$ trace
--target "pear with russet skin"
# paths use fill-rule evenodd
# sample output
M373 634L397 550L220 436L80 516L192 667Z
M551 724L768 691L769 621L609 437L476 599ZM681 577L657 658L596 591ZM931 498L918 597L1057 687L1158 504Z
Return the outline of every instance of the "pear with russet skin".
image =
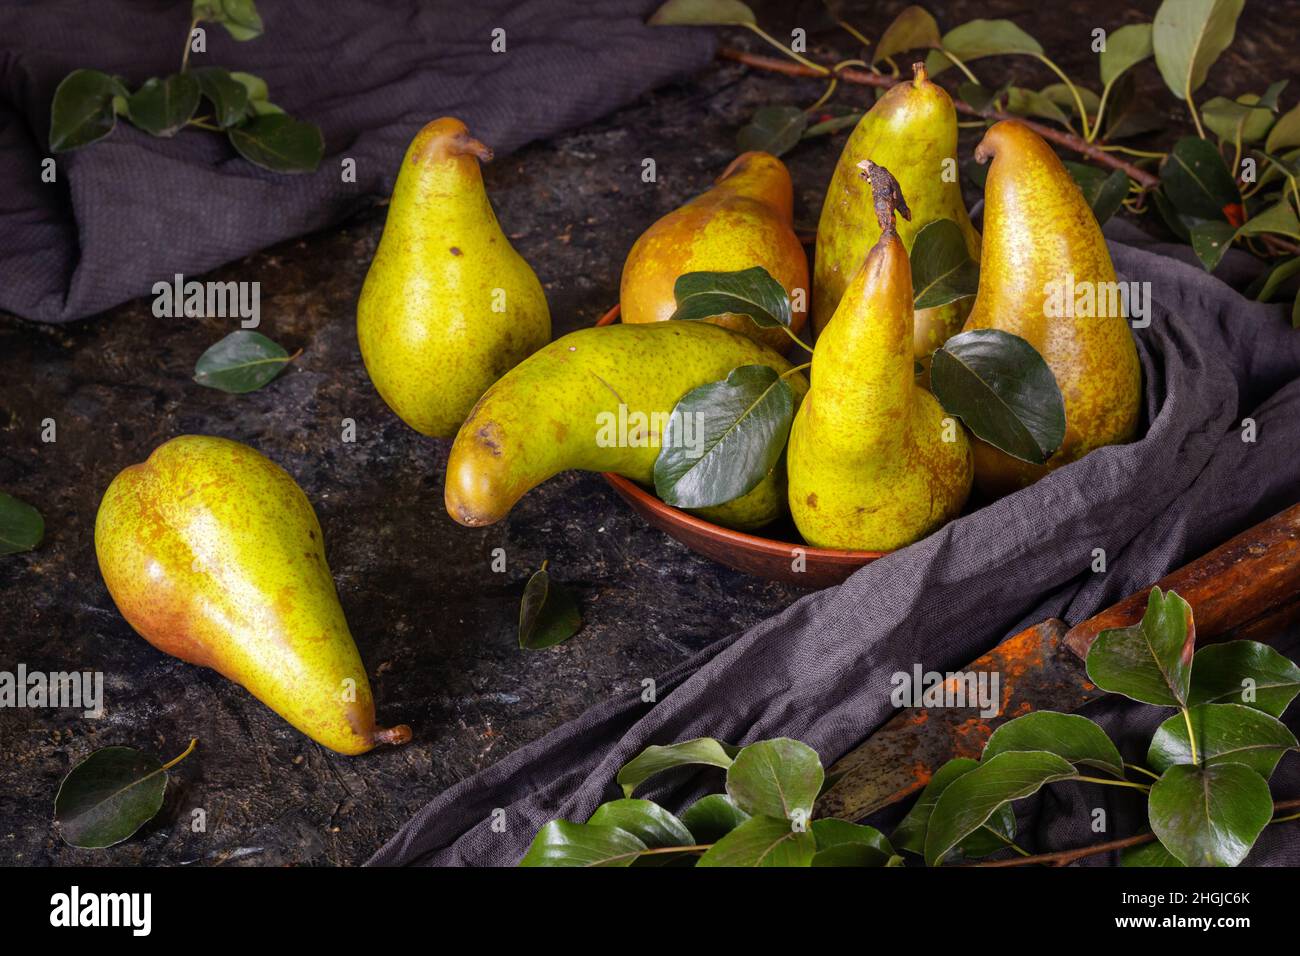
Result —
M913 80L895 85L863 116L846 143L826 194L818 229L814 268L813 323L818 335L829 322L850 282L882 232L874 216L871 186L858 174L861 161L868 160L894 171L911 210L912 220L895 223L897 233L909 254L920 228L941 218L955 221L964 237L968 253L977 263L980 258L980 238L970 221L961 193L957 164L957 116L950 97L942 88L929 81L923 63L916 63ZM971 305L969 298L917 312L914 325L914 350L917 360L926 360L938 346L960 330Z
M250 447L224 438L188 435L163 443L142 463L126 467L106 490L95 521L95 547L101 574L116 605L128 623L157 649L191 663L212 668L245 688L300 731L332 750L349 755L364 753L380 743L403 743L410 739L410 727L378 728L368 678L341 608L325 557L321 527L303 491L283 469Z
M895 210L906 218L908 209L893 177L883 167L864 161L864 175L869 175L881 235L848 285L832 318L815 342L809 391L795 416L788 449L789 503L796 525L807 543L817 547L888 551L909 545L958 515L969 495L972 479L972 451L962 426L946 414L934 397L914 380L912 278L908 253L893 223Z
M982 265L978 291L965 329L999 329L1023 337L1045 358L1065 399L1066 431L1062 446L1044 465L1026 463L978 440L975 445L976 483L988 495L1001 495L1017 489L1099 447L1129 441L1136 433L1141 395L1141 371L1132 333L1116 296L1116 276L1104 236L1087 201L1057 155L1043 139L1021 123L1003 120L989 129L974 153L978 162L992 161L986 181Z
M808 259L793 229L793 186L787 169L775 155L753 150L737 156L709 190L658 220L637 239L625 263L620 287L621 321L627 325L669 320L677 310L674 289L677 278L689 272L731 272L761 266L784 287L792 303L791 330L796 333L805 325L808 293ZM782 329L761 329L747 315L723 314L706 321L734 330L783 353L791 343Z
M515 251L501 229L484 188L479 162L492 159L491 149L472 137L462 121L446 116L428 124L411 142L400 169L381 240L365 281L357 310L357 333L364 364L380 395L405 423L427 436L452 437L478 398L499 377L550 340L550 315L543 289L529 264Z

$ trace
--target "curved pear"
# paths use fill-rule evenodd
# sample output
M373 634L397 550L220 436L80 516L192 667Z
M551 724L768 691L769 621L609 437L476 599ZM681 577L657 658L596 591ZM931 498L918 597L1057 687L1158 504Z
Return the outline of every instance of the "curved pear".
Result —
M859 163L868 159L897 173L899 185L910 206L913 219L895 224L906 251L910 252L918 231L928 223L944 218L956 222L965 238L968 253L979 262L981 238L972 225L963 202L957 167L957 117L949 94L928 79L923 62L913 66L914 80L893 86L858 123L844 147L825 197L817 234L813 295L814 329L819 336L832 317L848 285L882 232L874 216L870 184L859 175ZM913 348L917 359L926 359L948 338L959 331L970 308L970 299L916 312Z
M892 550L913 543L960 513L972 484L972 453L964 429L944 412L935 398L914 381L912 279L908 253L892 221L895 209L905 217L909 210L888 171L867 161L863 164L871 178L881 236L846 288L834 316L817 339L812 362L810 389L794 419L788 451L790 509L800 532L810 545L843 549Z
M357 332L364 365L381 396L404 422L427 436L451 438L478 398L499 377L551 339L550 315L542 287L526 261L513 249L499 225L484 188L479 162L491 159L492 150L470 136L461 120L445 116L426 125L410 144L397 179L382 237L366 278L357 309Z
M502 519L526 492L561 471L573 469L615 473L649 486L669 415L684 394L701 385L724 379L736 367L761 363L783 373L792 367L783 357L743 336L705 322L672 322L587 328L564 336L528 358L489 389L472 412L453 443L447 467L445 502L449 515L464 526L484 526ZM774 473L743 497L707 510L711 520L755 528L784 512L783 500L766 485L783 477ZM799 375L786 378L799 399L807 387Z
M787 169L776 156L753 150L739 155L724 171L711 189L658 220L637 239L625 263L620 287L621 321L627 325L669 320L676 310L674 284L682 274L700 271L737 271L760 265L787 290L792 302L792 330L797 333L805 324L808 289L808 259L793 229L793 186ZM736 331L783 353L791 342L781 329L761 329L748 316L728 314L709 318L710 322Z
M161 444L144 463L124 468L105 491L95 522L95 547L100 569L111 596L127 622L161 652L213 669L245 688L304 734L341 754L360 754L381 742L403 743L410 739L410 728L377 729L368 679L345 620L326 561L320 525L303 491L283 469L250 447L223 438L186 435Z
M978 162L992 161L986 182L982 268L978 292L965 329L1001 329L1024 338L1039 351L1051 369L1065 400L1066 432L1062 446L1044 466L1022 462L982 442L975 442L976 483L990 496L1016 490L1100 446L1128 441L1136 432L1141 394L1140 366L1133 338L1119 301L1114 268L1101 229L1077 185L1049 145L1022 123L1003 120L990 128L975 151Z

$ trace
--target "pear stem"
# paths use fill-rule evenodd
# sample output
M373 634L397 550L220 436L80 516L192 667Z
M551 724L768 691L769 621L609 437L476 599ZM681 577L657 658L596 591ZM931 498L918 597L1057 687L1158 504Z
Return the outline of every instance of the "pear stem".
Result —
M883 237L896 235L895 211L906 220L911 221L911 213L897 181L886 168L867 159L858 164L862 178L870 184L876 214Z
M192 738L186 750L182 753L167 763L163 765L161 769L165 771L169 770L187 757L195 750L197 743L197 738Z

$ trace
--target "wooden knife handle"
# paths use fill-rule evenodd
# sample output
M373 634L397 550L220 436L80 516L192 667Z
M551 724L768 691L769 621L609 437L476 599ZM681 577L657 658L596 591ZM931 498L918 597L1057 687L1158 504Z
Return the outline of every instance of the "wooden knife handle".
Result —
M1220 638L1295 600L1300 592L1300 505L1296 505L1254 526L1157 582L1160 589L1176 591L1193 607L1198 642ZM1064 640L1067 647L1079 658L1084 660L1093 641L1102 630L1138 624L1146 609L1149 587L1070 629Z

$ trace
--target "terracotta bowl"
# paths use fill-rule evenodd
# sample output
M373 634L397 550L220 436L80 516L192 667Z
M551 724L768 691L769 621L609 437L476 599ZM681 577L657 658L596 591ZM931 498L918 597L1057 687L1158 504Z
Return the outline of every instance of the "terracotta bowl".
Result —
M813 547L797 542L797 533L790 522L772 527L789 539L768 538L724 528L666 504L636 482L612 473L602 473L605 479L633 510L652 526L676 539L694 551L739 571L765 579L812 589L818 589L840 584L857 570L889 552L837 550ZM596 323L599 327L618 321L619 306L615 306Z

